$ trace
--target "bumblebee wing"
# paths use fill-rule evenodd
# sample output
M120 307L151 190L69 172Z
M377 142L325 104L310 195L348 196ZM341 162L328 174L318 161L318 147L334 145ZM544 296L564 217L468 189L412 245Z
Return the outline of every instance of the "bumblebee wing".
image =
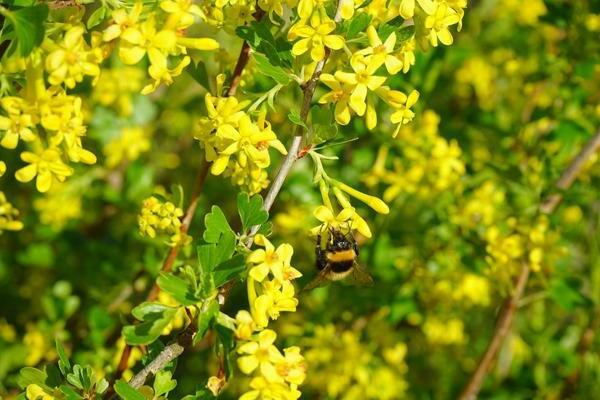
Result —
M372 286L374 283L373 279L369 273L362 267L357 263L355 263L352 272L351 276L351 280L355 283L362 286Z
M302 291L306 291L311 290L315 288L324 286L329 283L330 283L330 279L328 277L331 268L330 264L327 264L325 268L319 272L319 274L309 283L302 289Z

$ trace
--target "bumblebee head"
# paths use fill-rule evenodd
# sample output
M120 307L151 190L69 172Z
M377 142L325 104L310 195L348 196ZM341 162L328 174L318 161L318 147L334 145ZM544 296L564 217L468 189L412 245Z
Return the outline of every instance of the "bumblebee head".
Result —
M348 250L353 248L353 241L351 237L351 233L345 234L341 230L330 229L330 233L331 247L332 250L337 251Z

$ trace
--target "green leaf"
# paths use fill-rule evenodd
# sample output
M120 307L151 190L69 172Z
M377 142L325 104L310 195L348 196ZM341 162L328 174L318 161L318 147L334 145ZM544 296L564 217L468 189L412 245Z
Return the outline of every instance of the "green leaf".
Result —
M198 62L187 67L186 70L194 80L202 86L207 90L210 91L210 85L208 77L208 74L205 63L199 60Z
M18 385L23 388L31 384L35 384L44 388L48 388L45 383L47 376L46 372L32 367L25 367L20 370L17 380Z
M214 299L209 301L207 306L202 308L201 312L197 319L197 332L194 338L194 345L201 340L219 311L219 306L218 302Z
M148 344L156 340L160 335L163 330L171 321L177 312L178 308L166 306L159 303L154 303L144 302L132 310L132 313L141 323L134 325L125 326L122 331L124 337L127 343L133 345L137 345Z
M393 19L385 23L380 25L378 29L378 35L382 41L385 41L391 34L400 28L404 22L404 19L400 16L398 16Z
M61 385L60 387L60 391L65 395L67 400L79 400L84 399L82 396L77 393L74 389L69 386L65 385Z
M61 343L58 339L55 339L55 344L58 356L59 356L59 363L58 361L59 368L62 374L65 375L70 371L71 367L70 362Z
M98 25L102 22L103 22L106 17L107 13L107 9L102 4L100 7L95 10L94 11L90 16L86 24L87 28L90 29Z
M157 284L161 289L169 294L178 302L184 306L195 305L200 299L194 295L195 288L192 288L189 282L170 273L161 273L157 280Z
M228 281L239 275L246 270L245 256L239 254L230 259L218 265L214 270L213 276L215 287L219 287Z
M184 400L211 400L216 398L209 390L204 388L204 389L197 390L195 394L189 395L187 395L181 399Z
M245 232L253 226L257 225L261 225L268 220L268 212L263 209L263 198L259 195L255 195L250 198L248 194L244 192L239 192L237 199L237 204L238 210L241 220L243 233Z
M203 235L204 240L208 243L218 243L220 240L222 235L226 233L234 234L234 233L221 209L217 206L213 205L210 212L205 217L205 231Z
M73 371L67 375L67 381L77 388L81 390L88 391L92 387L93 375L93 370L89 365L84 367L76 363L73 367Z
M126 382L124 380L120 380L115 383L114 388L116 392L122 399L127 400L147 400L142 393L132 387Z
M39 4L33 6L24 8L14 11L7 12L7 16L13 25L18 40L18 44L21 56L26 56L30 54L32 50L40 45L44 38L45 30L44 23L48 16L49 10L47 4Z
M336 137L338 133L338 126L335 122L334 117L334 108L315 105L310 110L313 133L313 143L318 144L330 140Z
M255 52L253 56L255 60L257 68L262 74L272 78L279 84L284 85L284 86L290 83L292 80L283 68L276 66L272 65L268 59L268 58Z
M306 124L302 119L298 112L294 110L295 111L290 111L289 115L288 113L288 118L291 122L304 128L308 130L308 126Z
M371 16L366 13L359 13L354 16L350 22L346 36L347 39L351 39L359 35L359 33L364 32L369 25L371 20Z
M400 28L396 33L397 38L396 43L401 43L406 41L413 37L415 34L415 28L414 24L409 26L405 26Z
M177 381L172 378L172 373L169 371L161 370L156 373L155 378L153 385L155 398L166 394L174 389L177 385Z

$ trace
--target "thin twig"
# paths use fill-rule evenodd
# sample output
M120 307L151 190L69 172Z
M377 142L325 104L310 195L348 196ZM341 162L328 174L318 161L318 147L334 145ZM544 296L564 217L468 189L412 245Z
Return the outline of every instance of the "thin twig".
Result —
M527 263L523 263L515 288L513 295L504 301L503 310L499 318L493 335L483 356L460 397L461 400L471 400L476 399L492 362L511 327L513 322L517 307L525 288L529 277L530 268ZM555 188L563 191L569 188L581 172L586 163L590 158L600 148L600 129L584 146L556 183ZM549 196L543 201L540 207L541 212L547 214L552 214L562 199L562 194L557 193Z

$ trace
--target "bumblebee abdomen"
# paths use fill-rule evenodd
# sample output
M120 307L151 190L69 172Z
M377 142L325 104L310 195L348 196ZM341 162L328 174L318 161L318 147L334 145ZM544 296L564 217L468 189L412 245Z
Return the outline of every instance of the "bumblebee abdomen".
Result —
M344 262L349 261L353 262L356 257L356 255L353 249L346 249L348 250L335 251L331 251L327 253L327 260L331 263Z
M331 271L337 273L345 272L348 271L353 268L354 264L354 260L348 260L350 261L329 262Z

